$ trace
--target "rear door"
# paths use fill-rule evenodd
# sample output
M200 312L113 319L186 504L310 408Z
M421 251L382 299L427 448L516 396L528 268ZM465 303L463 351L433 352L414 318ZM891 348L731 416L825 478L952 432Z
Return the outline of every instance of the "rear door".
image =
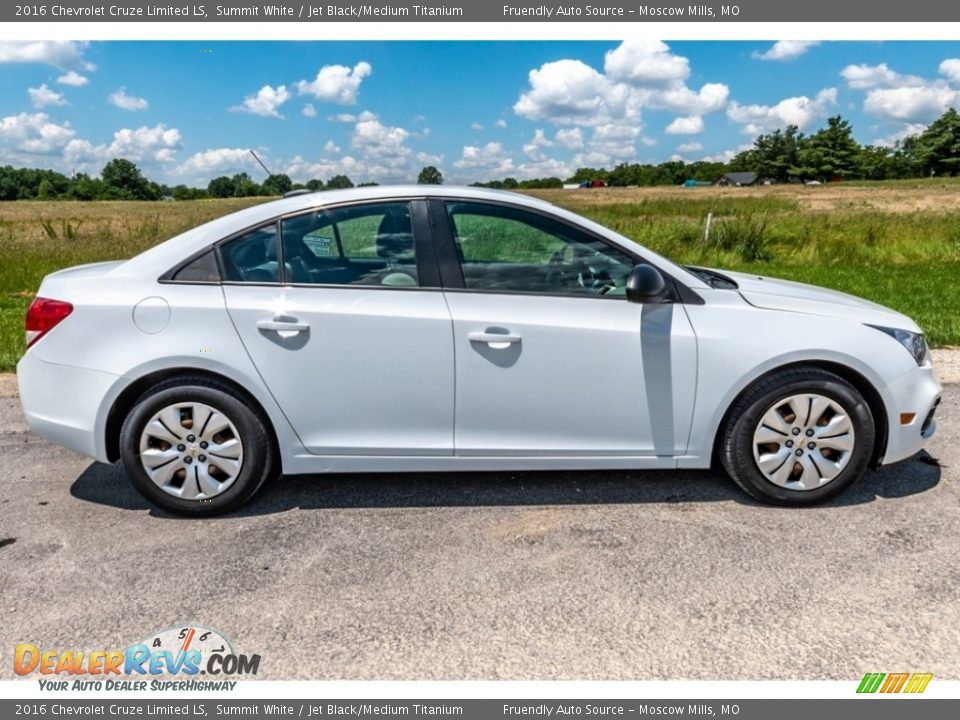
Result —
M309 451L320 454L452 455L453 444L454 368L450 315L438 284L438 275L424 202L407 200L360 204L306 213L282 219L223 244L220 249L227 308L245 346L264 381Z

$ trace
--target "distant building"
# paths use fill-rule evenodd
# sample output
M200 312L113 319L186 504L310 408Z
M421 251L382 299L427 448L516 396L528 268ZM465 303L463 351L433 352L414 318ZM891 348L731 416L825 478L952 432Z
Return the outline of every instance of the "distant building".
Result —
M755 185L758 181L757 173L751 172L730 172L723 175L713 184L717 186L725 186L742 187Z

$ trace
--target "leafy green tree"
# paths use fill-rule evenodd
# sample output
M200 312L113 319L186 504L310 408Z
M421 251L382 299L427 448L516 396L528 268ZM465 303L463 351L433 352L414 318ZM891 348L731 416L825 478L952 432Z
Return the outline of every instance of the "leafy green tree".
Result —
M799 151L803 144L803 136L799 133L797 125L790 125L784 130L778 129L767 135L761 134L756 138L751 159L752 169L763 179L771 179L780 182L786 182L799 163Z
M55 198L56 194L53 184L49 178L45 178L40 182L37 195L38 199L47 200Z
M860 147L853 137L851 125L839 115L828 119L827 126L811 136L799 151L799 166L795 173L802 177L814 177L827 180L848 178L857 175Z
M859 174L864 178L872 180L882 180L894 177L892 160L893 152L890 148L870 145L862 147L858 158Z
M101 175L107 194L118 199L128 199L147 200L158 199L159 195L148 180L144 177L138 167L131 161L121 158L117 158L108 162L101 171Z
M287 174L271 174L264 182L262 186L265 193L271 195L281 195L293 189L293 183Z
M234 190L234 197L246 197L257 196L263 194L261 187L255 183L249 175L245 172L241 172L234 175L231 179Z
M353 183L346 175L334 175L327 183L325 189L329 190L344 189L355 187Z
M104 187L102 181L98 179L90 178L86 173L78 173L71 180L67 194L71 198L86 201L93 200L101 196L104 192Z
M960 115L954 108L950 108L919 135L912 149L919 164L922 168L924 175L932 174L953 176L960 173Z
M314 192L319 191L323 189L323 184L322 180L318 179L309 179L306 184L306 188Z
M212 197L218 198L233 197L235 192L235 187L234 182L229 176L220 176L211 180L208 185L207 192Z
M179 184L171 189L169 194L176 200L190 200L204 198L208 197L208 192L205 190L197 188L192 188L182 184Z
M424 185L442 185L444 181L443 175L436 166L424 166L417 177L417 184Z

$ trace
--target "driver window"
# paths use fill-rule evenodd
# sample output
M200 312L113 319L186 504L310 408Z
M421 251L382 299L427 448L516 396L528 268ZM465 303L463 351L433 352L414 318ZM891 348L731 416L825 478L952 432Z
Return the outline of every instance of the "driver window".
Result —
M624 295L627 277L634 265L634 259L615 248L563 224L526 211L508 207L478 203L447 203L447 212L450 219L467 289L488 291L578 295Z

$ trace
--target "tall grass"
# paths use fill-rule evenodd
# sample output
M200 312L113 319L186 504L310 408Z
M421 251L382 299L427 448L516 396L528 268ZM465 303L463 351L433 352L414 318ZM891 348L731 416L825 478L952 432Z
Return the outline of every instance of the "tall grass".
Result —
M919 322L936 346L960 343L960 185L917 181L825 188L786 187L713 191L709 189L622 189L599 191L545 191L532 193L587 216L677 261L772 275L823 285L860 295L907 313ZM258 202L244 199L157 203L115 202L0 202L0 370L10 370L21 354L23 313L40 282L47 273L67 266L128 257L203 222ZM706 214L713 214L711 234L704 240Z

